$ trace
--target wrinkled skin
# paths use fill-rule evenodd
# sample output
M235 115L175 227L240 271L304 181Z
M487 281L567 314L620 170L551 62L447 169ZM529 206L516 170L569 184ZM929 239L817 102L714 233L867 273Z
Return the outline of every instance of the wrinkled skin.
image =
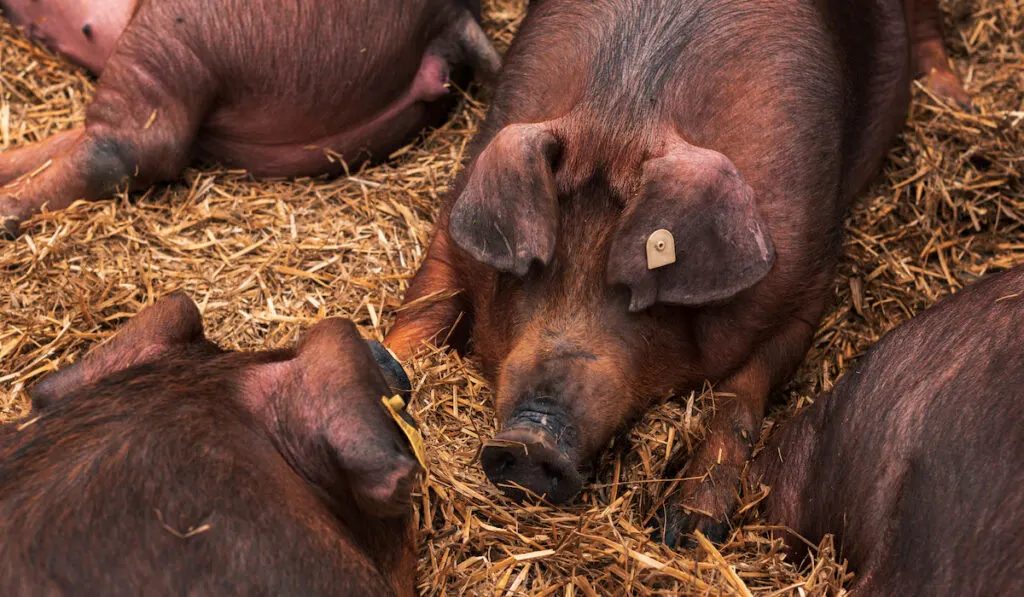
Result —
M843 219L853 198L871 182L906 114L913 54L902 2L849 0L834 2L611 0L591 2L552 0L532 6L507 57L493 106L471 150L472 159L441 207L432 244L385 341L402 359L447 336L460 349L472 346L493 386L501 430L480 457L488 476L515 498L524 496L518 486L559 503L577 494L590 465L612 437L659 399L714 383L716 398L708 436L684 464L680 456L665 476L689 476L664 513L661 530L667 543L678 544L695 527L719 541L728 534L727 517L736 503L739 477L761 423L770 391L786 381L801 362L829 299ZM670 231L676 244L675 263L648 270L646 240L659 228Z
M781 426L751 466L749 476L753 486L768 485L772 490L760 506L768 522L787 526L815 544L827 533L836 534L837 547L856 573L853 596L962 597L1024 594L1024 564L1018 555L1024 550L1024 459L1024 293L1024 265L973 284L889 333L827 394L819 396L809 408ZM791 549L800 557L806 544L787 534Z
M416 556L411 488L420 469L405 438L379 401L396 381L394 361L388 356L377 362L350 322L331 318L314 326L295 349L254 353L223 352L205 338L196 305L183 294L174 294L141 311L116 337L83 360L44 379L32 389L34 410L27 419L0 426L0 558L4 563L0 592L4 595L389 595L414 596Z
M258 0L115 0L95 3L76 0L0 0L2 12L32 36L100 75L94 99L87 109L85 126L0 155L0 198L0 217L9 233L17 233L20 223L43 208L58 210L79 199L98 200L124 185L138 189L175 176L195 157L210 159L263 176L293 176L340 173L366 159L383 159L429 124L441 121L452 103L449 81L465 82L469 69L492 76L501 62L477 23L478 2L459 0L298 1Z

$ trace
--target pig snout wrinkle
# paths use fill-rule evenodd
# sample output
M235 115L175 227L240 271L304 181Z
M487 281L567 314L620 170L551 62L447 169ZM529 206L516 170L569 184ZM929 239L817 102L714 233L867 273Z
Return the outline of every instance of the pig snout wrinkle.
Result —
M565 453L570 453L578 447L579 441L577 427L571 423L569 415L563 407L552 399L541 398L524 400L515 408L505 428L517 428L523 426L530 426L538 428L552 437L558 449Z

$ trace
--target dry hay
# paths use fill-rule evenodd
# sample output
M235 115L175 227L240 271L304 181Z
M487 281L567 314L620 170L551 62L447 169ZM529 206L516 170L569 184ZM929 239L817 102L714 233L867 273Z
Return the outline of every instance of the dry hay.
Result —
M244 173L206 167L188 170L180 182L155 187L141 196L77 205L63 213L39 216L16 242L0 242L0 417L7 420L27 412L26 387L45 373L75 360L146 304L174 289L186 289L202 307L209 336L228 348L257 349L287 345L322 316L352 317L368 336L381 337L428 240L433 212L485 108L468 95L450 123L400 152L389 163L333 180L256 181ZM476 460L481 441L496 429L487 388L473 367L452 354L437 353L412 364L417 387L414 408L431 448L432 473L420 498L422 594L527 595L681 594L840 595L847 573L826 541L812 560L794 565L771 543L750 510L736 519L739 529L722 549L669 550L651 540L643 528L668 485L658 480L671 446L694 444L701 432L703 399L692 395L658 409L609 449L581 498L572 507L515 506L487 483ZM946 3L952 55L978 105L976 115L950 110L917 89L909 121L875 188L859 203L849 221L845 259L836 283L837 305L824 322L806 364L782 399L788 412L825 388L884 332L981 275L1024 262L1024 3L1017 0ZM0 150L32 142L80 122L92 84L86 76L26 41L0 20ZM494 0L485 4L487 29L505 46L522 16L523 0Z

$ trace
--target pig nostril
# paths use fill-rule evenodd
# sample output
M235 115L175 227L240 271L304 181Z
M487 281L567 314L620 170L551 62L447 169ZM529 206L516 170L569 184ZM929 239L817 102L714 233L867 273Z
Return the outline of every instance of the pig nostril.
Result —
M557 488L562 476L561 472L545 462L542 466L543 471L547 478L551 489L553 492Z
M495 475L500 475L515 464L516 458L514 455L508 452L503 452L498 458L493 467Z

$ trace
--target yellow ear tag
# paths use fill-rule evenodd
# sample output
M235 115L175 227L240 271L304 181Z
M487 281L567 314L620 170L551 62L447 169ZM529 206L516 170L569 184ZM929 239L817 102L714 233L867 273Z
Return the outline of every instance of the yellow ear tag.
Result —
M652 233L647 241L646 249L648 270L653 270L676 262L676 254L674 238L671 232L665 229L659 229Z
M415 428L407 423L402 417L400 413L405 407L405 402L398 394L390 398L386 397L382 397L382 402L388 412L406 437L411 447L418 462L426 474L428 468L426 458L423 438L421 433Z

